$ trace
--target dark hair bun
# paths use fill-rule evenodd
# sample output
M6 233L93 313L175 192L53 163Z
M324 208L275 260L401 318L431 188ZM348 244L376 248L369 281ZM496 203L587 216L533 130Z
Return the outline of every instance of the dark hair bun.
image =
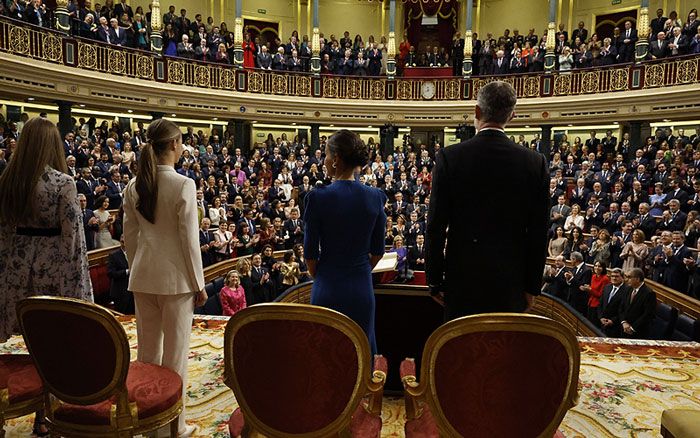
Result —
M331 135L327 141L331 154L336 156L346 165L350 167L363 167L368 163L369 157L369 151L367 146L365 146L359 136L350 130L342 129Z

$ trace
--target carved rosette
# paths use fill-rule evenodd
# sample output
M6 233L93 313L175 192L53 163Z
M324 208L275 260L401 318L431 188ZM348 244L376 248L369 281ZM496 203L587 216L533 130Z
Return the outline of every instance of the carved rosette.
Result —
M616 91L623 90L627 89L628 85L628 81L629 77L627 69L615 69L611 71L610 78L610 85L611 89Z
M204 87L210 87L210 74L209 67L201 65L195 68L195 82L197 86Z
M323 83L323 93L324 97L333 98L338 97L338 79L329 77L330 78L324 78Z
M397 91L397 96L399 100L410 100L412 97L412 83L409 81L402 80L398 82Z
M311 96L311 81L309 77L300 75L296 77L296 92L297 96Z
M523 88L523 92L526 97L538 97L540 93L540 82L539 77L527 77L524 82Z
M137 59L136 68L136 72L139 77L145 79L153 79L153 59L149 56L139 56Z
M361 97L361 85L359 80L353 79L348 79L346 85L347 89L347 97L351 99L357 99Z
M221 88L226 89L233 89L235 84L235 76L232 70L228 69L221 69L220 76L220 82Z
M445 98L449 100L458 100L460 97L460 81L453 79L446 82L445 87Z
M261 73L255 72L250 72L248 76L248 91L251 92L259 93L263 91L263 78Z
M370 95L371 99L376 100L381 100L385 99L385 80L372 80L370 90Z
M42 43L43 54L43 58L48 61L57 62L61 62L63 58L62 43L60 38L53 34L45 34Z
M108 55L108 70L110 73L121 74L125 73L126 67L126 57L124 53L120 50L109 50Z
M89 44L85 44L79 41L78 46L78 67L89 69L96 69L97 65L97 59L96 46Z
M571 94L571 74L566 74L564 75L558 75L555 80L554 89L554 95L567 95Z
M582 91L585 93L594 93L598 92L599 88L599 72L595 71L585 73L582 79Z
M9 45L10 51L20 54L28 54L29 48L29 33L27 29L19 27L12 26L9 33Z
M662 86L664 83L664 73L663 66L657 64L647 66L645 70L645 88Z
M184 66L182 62L169 61L168 64L168 82L173 83L182 83L184 79Z
M285 75L274 74L272 77L272 90L274 94L287 94L287 80Z
M677 62L677 82L680 83L685 84L693 82L696 80L698 71L697 60L685 60Z

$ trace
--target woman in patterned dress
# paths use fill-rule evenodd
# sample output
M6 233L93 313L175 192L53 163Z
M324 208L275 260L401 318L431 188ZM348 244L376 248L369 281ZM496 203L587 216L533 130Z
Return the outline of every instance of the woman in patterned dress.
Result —
M60 134L53 123L43 118L34 118L26 123L18 142L16 150L0 178L0 343L5 342L11 335L19 333L15 308L18 301L34 295L52 295L93 301L92 287L88 269L83 221L74 178L68 175ZM37 413L33 433L44 437L48 432L42 420L43 414Z
M0 180L0 278L0 343L18 332L15 308L16 301L38 294L71 297L93 301L92 288L88 268L84 230L74 179L68 175L60 135L54 124L46 119L35 118L26 123L14 154Z

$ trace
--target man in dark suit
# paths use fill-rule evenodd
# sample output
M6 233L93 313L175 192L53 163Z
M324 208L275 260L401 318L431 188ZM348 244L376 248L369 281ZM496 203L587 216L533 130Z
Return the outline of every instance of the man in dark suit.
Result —
M203 267L207 267L213 263L213 256L212 258L214 248L211 244L213 239L209 232L209 228L211 224L210 219L205 217L201 220L200 225L199 239L202 262Z
M582 286L590 284L592 276L592 271L584 262L582 254L576 251L571 253L570 258L574 266L571 270L565 274L566 282L569 288L569 302L573 308L583 315L587 315L588 295L588 291Z
M508 73L508 63L507 59L505 59L503 50L499 50L496 54L496 59L493 61L490 74L495 75L503 75Z
M425 251L424 238L423 234L417 234L415 245L411 246L408 253L409 265L409 269L416 271L425 271Z
M620 337L619 303L624 296L628 296L629 292L629 287L624 283L623 272L619 267L608 270L608 276L612 282L604 287L599 306L597 310L599 319L598 321L594 321L598 326L602 328L606 335L612 337Z
M651 28L651 35L657 35L658 33L663 31L667 18L663 13L663 9L659 8L656 12L656 19L651 20L650 24Z
M107 187L105 195L109 198L109 209L117 209L121 206L123 197L123 191L126 185L121 182L121 176L117 170L113 170L111 174L111 180L107 182Z
M262 265L261 255L256 253L251 256L251 281L253 284L253 296L254 300L253 304L259 303L270 302L276 298L273 281L271 279L271 275L267 268Z
M662 253L668 266L663 279L663 284L673 289L682 293L687 293L690 270L695 261L689 248L684 244L685 238L682 231L674 231L672 234L672 246L663 248Z
M114 16L119 18L120 19L125 12L131 20L132 17L133 19L134 14L132 8L127 3L126 5L126 0L121 0L121 2L114 6Z
M584 23L585 22L581 21L578 24L578 28L573 30L571 38L572 43L577 39L575 38L579 37L581 42L584 43L588 40L588 30L584 28Z
M451 58L453 61L453 76L462 76L462 67L464 56L464 48L465 40L461 38L461 34L457 32L454 37L451 52Z
M650 326L655 316L656 304L656 295L644 282L644 274L642 270L638 268L634 268L627 272L627 283L630 289L621 299L618 303L619 304L620 336L626 338L644 339L648 338Z
M543 279L546 284L543 289L543 291L559 298L565 301L568 301L568 287L566 283L565 275L568 270L565 264L565 259L563 255L560 255L555 258L555 265L548 267L548 271L545 275Z
M504 131L506 124L512 119L517 98L513 86L497 80L480 88L475 109L475 126L477 133L473 138L459 144L438 150L432 174L432 190L430 199L426 237L426 274L431 293L436 300L445 306L445 318L449 320L465 315L498 311L521 312L531 307L535 295L540 294L547 242L547 230L549 214L548 167L543 155L510 141ZM492 179L493 169L482 163L498 161L500 170L509 176L510 184L484 184ZM474 211L473 199L489 199L494 201L478 212ZM506 198L511 199L507 204L495 201ZM512 215L511 211L519 211L519 215Z
M304 226L303 221L299 219L299 212L297 208L293 208L290 214L290 218L284 222L283 227L286 233L285 236L285 247L290 250L296 244L303 243L304 237Z
M631 21L625 21L625 29L623 30L621 35L622 43L618 50L619 52L620 62L630 62L634 61L635 57L635 45L638 39L637 30L632 28L632 24Z
M261 51L257 56L257 61L260 68L266 70L271 70L272 58L268 51L267 47L263 44Z
M135 308L133 294L128 291L129 273L129 266L126 258L123 234L120 240L121 248L109 254L108 263L108 276L111 280L110 291L110 296L114 301L116 311L126 314L135 314Z
M99 228L99 224L98 220L95 216L93 210L87 208L88 203L87 198L84 194L80 193L78 196L83 221L86 244L86 247L88 251L95 249L95 234Z
M670 53L670 50L668 46L668 42L666 41L664 32L658 32L656 40L650 42L649 47L649 54L652 59L662 59L668 57Z
M110 21L111 30L113 35L113 38L110 43L120 46L127 46L127 40L126 31L119 26L119 22L116 18L112 18Z

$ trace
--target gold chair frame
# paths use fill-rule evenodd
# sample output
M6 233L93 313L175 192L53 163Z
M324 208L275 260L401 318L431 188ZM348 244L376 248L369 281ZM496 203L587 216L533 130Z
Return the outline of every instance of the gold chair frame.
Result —
M224 383L233 390L245 419L245 427L242 436L247 437L272 436L278 438L309 438L350 437L348 427L352 419L352 415L365 397L370 396L366 410L373 415L380 415L382 407L383 390L386 379L385 373L381 371L374 371L370 378L369 366L371 354L368 341L364 332L356 323L346 316L336 311L321 307L303 304L285 303L267 303L249 307L235 314L227 323L224 341ZM285 433L269 426L259 419L250 408L241 390L232 357L234 339L238 331L252 321L289 320L311 322L326 325L342 332L353 342L357 354L358 366L358 373L353 392L347 405L338 418L322 429L312 433L296 434Z
M564 397L553 419L540 435L541 438L551 438L556 431L568 410L578 403L578 380L580 365L580 351L578 342L574 334L561 323L541 316L516 313L491 313L462 317L444 324L433 332L426 343L422 358L422 364L419 383L414 376L404 376L402 380L404 387L404 393L407 421L421 417L420 402L425 402L431 411L441 436L460 437L459 433L448 421L436 396L434 370L437 357L442 346L452 339L470 333L505 331L527 332L545 335L556 339L565 347L569 360L569 369Z
M4 428L6 420L17 418L37 412L43 408L44 400L44 395L41 395L28 400L13 404L10 404L9 399L9 391L7 388L0 390L0 438L5 438L5 433Z
M60 311L91 319L103 327L110 336L116 348L116 358L115 371L109 383L101 390L96 393L84 396L73 396L64 393L51 385L46 379L41 368L37 365L37 370L43 382L45 391L44 406L47 424L51 436L78 437L129 437L154 431L169 424L171 437L176 438L178 434L178 419L182 409L182 399L162 413L143 419L138 418L137 404L129 402L126 382L130 361L130 350L125 330L110 311L100 306L77 299L47 296L38 296L24 299L17 303L18 320L23 334L25 333L23 316L28 312L36 310ZM78 405L89 405L101 402L116 397L116 404L111 404L109 425L80 425L57 420L54 414L56 410L63 402ZM34 358L31 345L24 338L30 353Z

